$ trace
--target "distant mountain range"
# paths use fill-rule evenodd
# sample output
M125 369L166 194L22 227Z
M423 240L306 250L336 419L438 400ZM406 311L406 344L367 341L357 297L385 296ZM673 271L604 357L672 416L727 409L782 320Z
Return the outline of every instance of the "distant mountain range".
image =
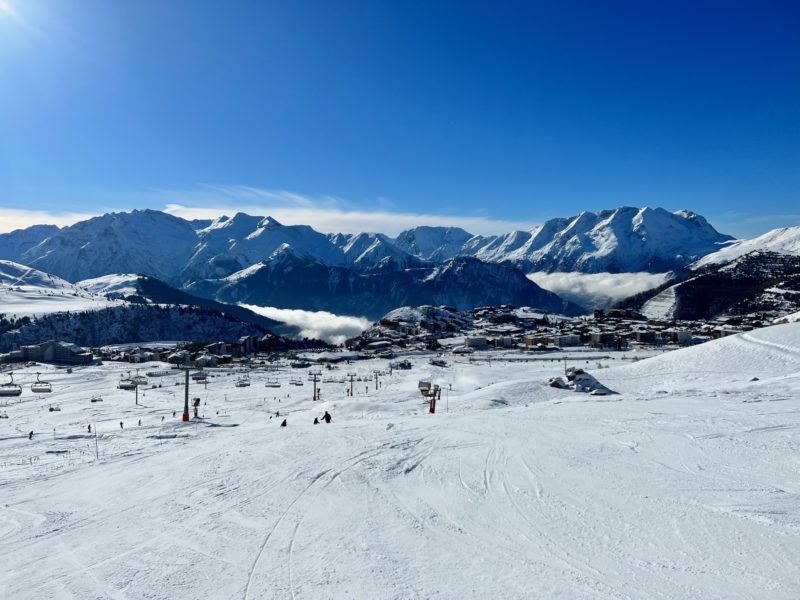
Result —
M531 230L495 236L473 235L459 228L419 226L393 238L379 233L325 234L303 225L285 226L273 219L240 213L210 221L188 221L159 211L145 210L102 215L62 229L44 225L0 235L0 256L74 282L121 273L148 275L197 295L223 300L263 303L282 308L310 308L377 316L401 304L443 302L464 309L495 302L524 303L546 310L574 313L582 309L524 280L524 274L534 271L626 272L679 270L730 242L731 238L716 231L703 217L688 211L668 212L662 209L624 207L597 213L585 212L569 218L551 220Z
M420 226L392 237L379 233L325 234L303 225L284 225L271 218L239 213L209 221L190 221L152 210L105 214L62 229L47 224L0 235L0 256L59 278L62 286L75 285L102 295L169 299L215 310L239 303L360 315L373 318L402 305L445 304L465 311L480 305L513 304L577 315L584 309L536 285L525 276L530 273L671 273L668 283L623 302L660 318L698 318L757 308L782 310L796 305L795 261L800 261L800 228L782 228L749 240L736 240L715 230L701 215L688 211L669 212L662 209L624 207L549 221L533 229L494 236L473 235L461 228ZM52 303L71 294L66 289L48 295ZM25 295L15 297L17 307L27 302Z

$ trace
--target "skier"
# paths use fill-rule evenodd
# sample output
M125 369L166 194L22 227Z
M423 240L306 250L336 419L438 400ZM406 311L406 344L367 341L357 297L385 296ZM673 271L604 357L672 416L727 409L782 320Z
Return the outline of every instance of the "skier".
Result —
M314 425L319 424L319 421L317 417L315 417L313 423Z
M34 433L33 431L30 431L29 436L29 440L32 440Z
M287 425L287 421L288 420L284 419L281 424L280 426L282 427L286 427Z
M88 433L91 433L92 432L91 428L91 424L90 423L87 427L88 429Z
M332 418L330 414L326 411L325 412L323 416L323 420L328 424L331 422Z
M120 428L123 429L123 422L120 422Z
M138 426L141 426L141 419L139 419L138 422Z
M279 417L280 417L280 415L279 411L276 411L276 415L274 416Z

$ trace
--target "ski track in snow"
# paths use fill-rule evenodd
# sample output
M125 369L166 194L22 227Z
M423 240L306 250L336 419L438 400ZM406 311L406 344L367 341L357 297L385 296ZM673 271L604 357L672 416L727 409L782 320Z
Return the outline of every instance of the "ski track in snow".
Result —
M430 367L426 357L412 358L414 369L383 377L381 389L346 397L343 384L323 385L323 401L311 402L310 389L287 386L293 370L277 374L285 386L276 391L262 387L271 373L253 373L251 388L234 388L235 375L214 377L206 390L194 385L206 422L181 424L182 392L173 375L163 379L163 388L142 389L138 408L131 393L114 388L125 366L113 364L66 373L42 365L15 371L15 379L28 387L39 369L54 385L54 393L0 402L9 419L0 420L0 598L241 598L376 598L524 598L647 599L724 597L793 599L800 596L800 486L797 478L800 420L800 323L769 328L631 363L616 353L592 374L620 395L598 398L547 387L547 378L564 370L560 361L453 363L449 370ZM449 400L430 416L415 387L418 378L454 384ZM347 367L366 377L387 361L368 361ZM325 409L334 414L333 424L311 424ZM99 461L86 423L98 430ZM87 399L99 392L105 401L91 405ZM570 362L584 367L578 352Z

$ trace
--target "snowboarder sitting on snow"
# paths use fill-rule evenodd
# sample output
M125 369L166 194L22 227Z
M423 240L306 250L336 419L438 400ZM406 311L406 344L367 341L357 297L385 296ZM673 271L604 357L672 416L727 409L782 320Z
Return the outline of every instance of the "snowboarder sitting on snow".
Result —
M317 417L315 417L313 423L314 425L319 424L319 421Z
M288 420L284 419L281 424L280 426L282 427L286 427L287 425L287 421Z
M332 418L330 414L326 411L325 412L323 416L323 420L328 424L331 422Z

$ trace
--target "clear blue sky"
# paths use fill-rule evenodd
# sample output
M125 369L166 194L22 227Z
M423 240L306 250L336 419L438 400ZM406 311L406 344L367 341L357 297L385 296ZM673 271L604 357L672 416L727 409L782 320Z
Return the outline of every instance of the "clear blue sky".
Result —
M216 198L206 184L287 190L319 204L354 210L436 214L481 216L505 221L530 222L626 204L689 208L707 216L721 230L742 236L800 222L800 2L619 1L487 2L392 1L0 0L0 208L88 213L111 209L160 208L171 202L193 205L237 204L238 196Z

